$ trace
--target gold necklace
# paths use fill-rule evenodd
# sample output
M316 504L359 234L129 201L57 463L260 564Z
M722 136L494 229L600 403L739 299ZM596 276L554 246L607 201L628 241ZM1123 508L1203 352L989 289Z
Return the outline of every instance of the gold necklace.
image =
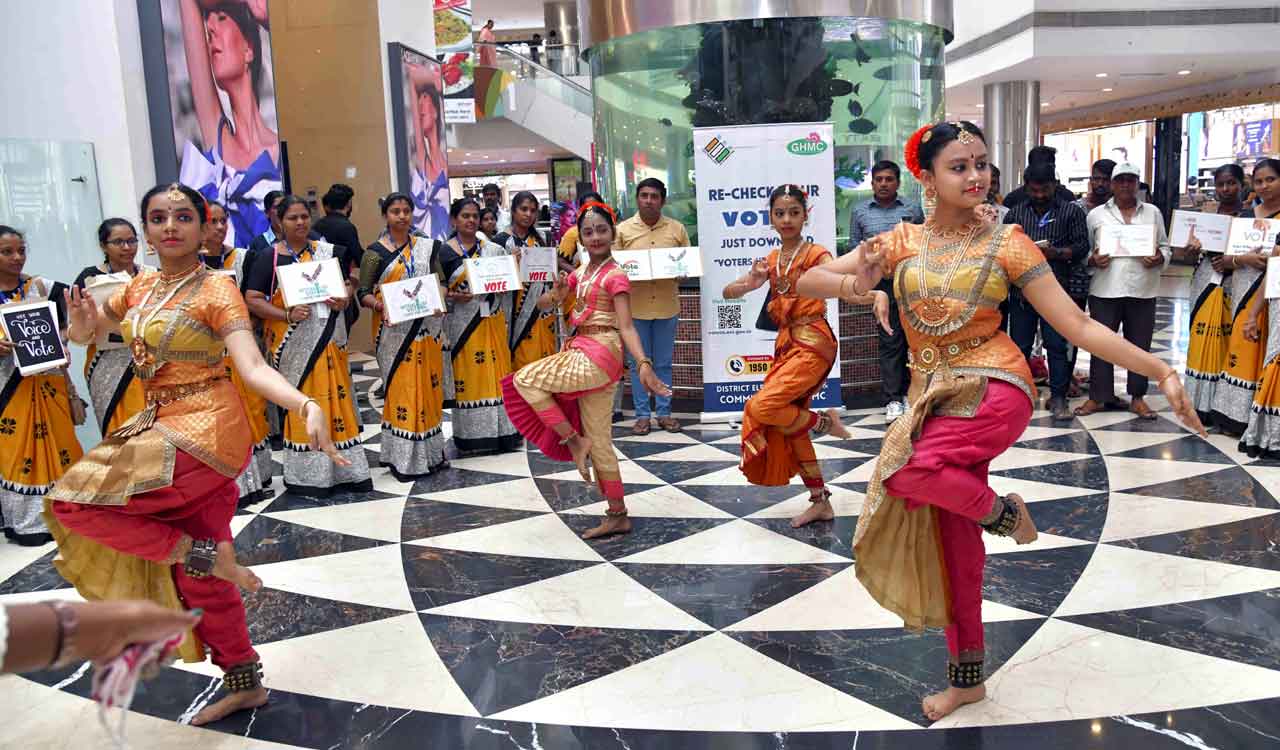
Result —
M932 218L926 222L926 229L929 233L938 238L944 240L952 240L959 239L973 233L979 223L972 221L967 221L959 227L951 228L940 228Z
M951 311L946 303L955 276L963 263L978 229L978 225L966 225L967 230L957 257L946 274L942 287L935 296L929 289L926 270L929 264L930 246L936 228L926 223L924 230L918 268L921 303L917 315L924 324L933 327L939 326L947 322L951 316Z
M809 242L803 239L790 254L785 270L783 268L783 249L780 247L776 265L778 279L777 286L777 291L779 295L785 295L791 292L792 286L789 276L792 267L795 261Z
M575 312L581 314L586 310L587 304L586 298L597 278L612 258L610 257L600 262L588 279L587 274L590 265L584 266L582 270L576 296ZM581 283L584 278L586 283Z
M130 345L130 351L136 375L142 380L148 380L153 377L157 369L155 355L148 351L145 339L146 329L156 316L173 297L193 279L199 278L204 267L202 263L197 263L194 267L172 277L166 277L163 273L144 298L136 307L129 311L133 321L133 335ZM154 297L158 300L153 306L149 304Z

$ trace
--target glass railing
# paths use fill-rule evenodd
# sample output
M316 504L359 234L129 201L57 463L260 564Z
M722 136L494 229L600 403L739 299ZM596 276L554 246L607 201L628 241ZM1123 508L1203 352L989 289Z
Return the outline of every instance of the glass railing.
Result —
M521 48L529 45L503 45L477 42L475 45L478 51L488 48L493 48L495 66L518 79L530 82L541 92L558 100L582 114L590 116L594 110L591 90L568 77L578 73L557 71L578 70L577 45L566 45L541 48L537 59L522 53ZM562 53L552 58L551 52L558 52ZM532 48L523 50L532 54ZM581 68L585 74L585 65Z

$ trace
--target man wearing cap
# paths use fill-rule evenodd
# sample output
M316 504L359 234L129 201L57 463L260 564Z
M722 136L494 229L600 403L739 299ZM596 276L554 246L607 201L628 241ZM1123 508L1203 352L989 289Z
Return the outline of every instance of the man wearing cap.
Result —
M1087 262L1093 273L1088 304L1091 317L1115 331L1123 327L1123 335L1131 343L1144 350L1149 350L1154 329L1156 301L1161 273L1170 261L1171 251L1161 211L1156 206L1137 200L1140 170L1130 162L1115 166L1111 180L1112 198L1088 214L1087 222L1093 249ZM1148 378L1137 373L1128 372L1127 391L1132 400L1128 405L1114 395L1114 366L1094 355L1090 364L1089 400L1074 411L1077 416L1086 416L1105 409L1111 410L1128 409L1144 419L1155 419L1156 415L1144 400L1148 387ZM1099 252L1099 240L1103 227L1136 224L1153 225L1152 254L1142 257L1112 257Z

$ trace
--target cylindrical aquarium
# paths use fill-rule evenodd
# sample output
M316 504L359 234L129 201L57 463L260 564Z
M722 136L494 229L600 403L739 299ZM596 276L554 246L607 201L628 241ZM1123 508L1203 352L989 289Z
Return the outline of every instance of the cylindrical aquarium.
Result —
M943 28L919 22L856 17L793 17L707 22L645 30L596 42L589 52L594 98L595 169L602 193L626 215L634 213L633 185L651 175L668 182L668 213L696 233L696 219L692 139L693 127L771 123L832 121L835 133L835 176L840 250L846 245L850 209L855 202L870 199L870 166L883 157L902 163L902 146L916 128L943 115ZM918 200L919 188L904 170L903 197Z

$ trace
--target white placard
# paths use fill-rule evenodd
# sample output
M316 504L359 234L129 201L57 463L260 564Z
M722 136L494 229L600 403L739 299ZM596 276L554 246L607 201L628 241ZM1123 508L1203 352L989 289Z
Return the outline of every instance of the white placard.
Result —
M521 247L520 252L520 278L525 283L543 282L548 283L555 281L558 270L558 254L556 248L544 247Z
M615 261L631 281L644 281L653 280L650 254L648 250L615 250L612 254Z
M1231 215L1174 210L1170 230L1170 244L1175 247L1185 247L1193 234L1199 241L1204 252L1226 252L1233 217Z
M439 279L434 273L425 276L381 284L382 299L384 307L383 313L387 321L392 325L446 311Z
M465 261L470 292L476 295L510 292L518 290L522 285L514 256L508 255L497 255L484 257L469 258Z
M652 279L674 278L693 278L702 276L702 268L700 251L696 245L692 247L664 248L657 248L649 250Z
M119 291L127 286L132 279L127 272L107 273L86 278L84 290L95 302L99 310L103 310L112 297ZM114 343L110 342L109 337L112 332L119 336L121 332L118 324L114 324L106 330L100 330L95 342L99 349L124 346L123 342Z
M1265 298L1269 300L1274 299L1280 299L1280 257L1273 257L1268 259L1266 275Z
M836 197L833 126L831 122L771 124L697 128L693 133L697 194L697 221L703 272L700 297L703 376L703 419L724 418L741 411L746 400L759 389L773 362L777 333L755 327L768 290L762 287L741 298L731 299L722 296L723 287L745 274L755 260L766 257L781 241L770 225L768 195L778 184L795 183L808 194L809 213L803 236L834 253L836 249ZM839 407L841 403L839 360L838 356L810 408ZM837 301L827 300L827 319L833 331L840 331Z
M276 269L279 284L287 307L292 307L309 304L321 303L331 298L346 298L347 291L338 260L334 257L319 261L297 262L285 265L278 265Z
M1129 257L1133 258L1150 257L1155 253L1155 224L1107 224L1099 227L1098 246L1098 253L1113 257Z
M1256 253L1268 254L1276 247L1277 237L1280 232L1280 219L1237 218L1232 221L1228 242L1227 251L1229 255Z

